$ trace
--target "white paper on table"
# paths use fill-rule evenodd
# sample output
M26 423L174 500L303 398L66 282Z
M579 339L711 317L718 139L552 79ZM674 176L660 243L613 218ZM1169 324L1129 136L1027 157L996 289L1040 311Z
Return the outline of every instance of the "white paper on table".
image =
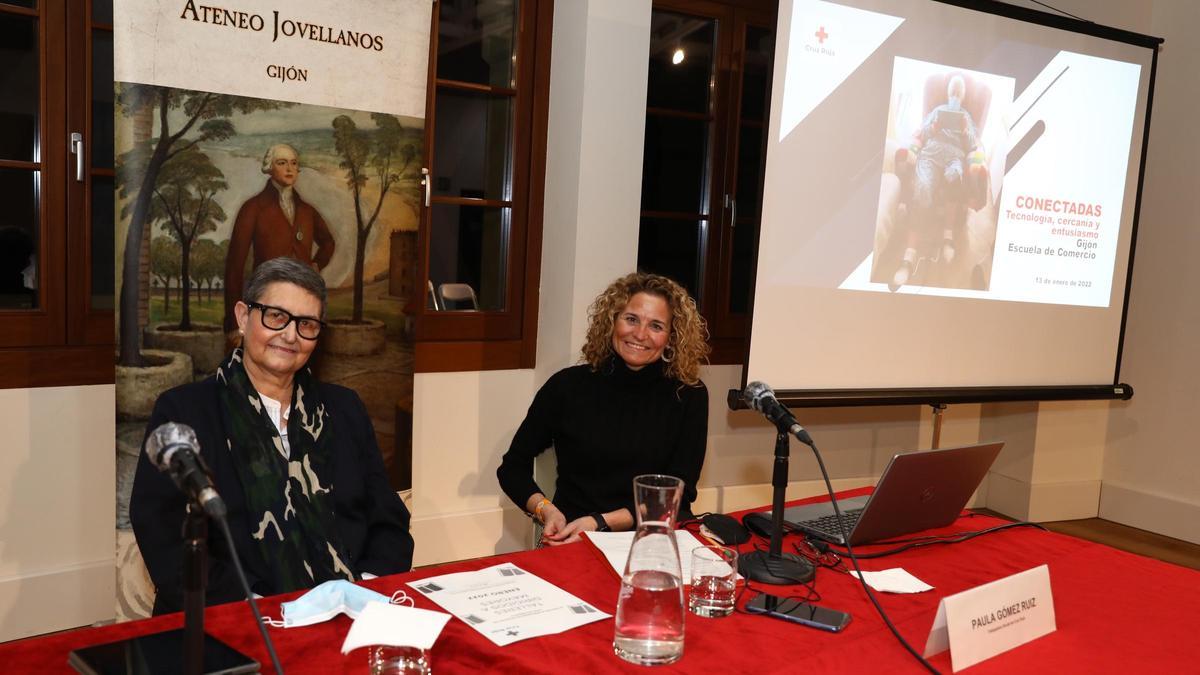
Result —
M867 584L876 590L883 592L898 593L917 593L929 591L934 588L901 568L892 568L887 570L877 571L863 571L863 577ZM860 576L856 571L850 570L850 574L856 577Z
M584 536L601 552L618 576L623 576L630 549L634 539L635 531L607 532L599 532L585 531ZM682 583L691 584L691 562L693 549L706 546L688 530L678 529L675 533L681 564ZM743 578L738 574L737 579Z
M362 646L381 645L430 649L450 618L450 614L400 605L387 604L382 602L369 602L352 625L341 648L343 655Z
M529 638L560 633L573 628L611 617L562 589L509 563L503 563L477 571L450 574L409 582L410 586L479 632L500 647Z

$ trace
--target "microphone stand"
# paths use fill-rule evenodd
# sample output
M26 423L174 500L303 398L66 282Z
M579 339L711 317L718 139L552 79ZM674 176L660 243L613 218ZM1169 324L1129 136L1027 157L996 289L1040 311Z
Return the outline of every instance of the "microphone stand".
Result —
M184 628L183 661L185 675L201 675L204 671L204 615L207 574L207 515L194 500L188 503L184 527L185 548L183 577L182 581L185 622Z
M806 583L815 576L815 566L800 556L782 553L783 525L783 515L788 475L788 464L790 448L790 438L785 430L779 429L776 436L772 483L773 488L772 525L769 551L755 551L741 556L739 560L739 570L747 579L765 584L786 585Z

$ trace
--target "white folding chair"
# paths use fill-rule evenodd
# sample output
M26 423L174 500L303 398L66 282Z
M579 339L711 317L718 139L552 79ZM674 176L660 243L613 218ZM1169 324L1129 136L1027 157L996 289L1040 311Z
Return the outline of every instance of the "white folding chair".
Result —
M478 299L474 290L469 284L461 283L442 283L438 288L443 310L458 309L461 302L469 306L461 308L471 311L477 311L479 307Z

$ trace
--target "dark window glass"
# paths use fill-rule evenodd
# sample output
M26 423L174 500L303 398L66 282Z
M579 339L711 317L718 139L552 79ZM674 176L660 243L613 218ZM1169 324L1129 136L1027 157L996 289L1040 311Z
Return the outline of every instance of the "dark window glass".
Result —
M93 176L91 180L91 213L90 236L91 276L91 309L114 309L114 276L115 272L114 229L114 178L105 176Z
M763 130L761 126L743 124L739 130L737 173L737 211L741 218L758 218L759 199L762 188L762 152Z
M509 232L511 209L503 208L441 204L431 205L429 260L429 278L443 304L443 310L504 310L506 285Z
M0 309L26 309L36 307L40 269L36 258L39 230L37 205L39 172L14 169L0 169L0 204L4 204L4 211L0 221Z
M111 32L96 30L91 32L93 37L92 60L92 118L91 141L92 150L91 165L95 167L110 168L114 166L113 156L114 122L113 37Z
M741 117L742 121L765 121L765 105L771 75L770 68L774 45L774 37L769 29L751 26L746 29L745 40L745 59L743 71Z
M514 87L514 45L517 4L516 0L443 0L440 4L437 67L437 78L509 88Z
M442 90L437 93L433 166L434 170L433 191L437 196L482 198L506 200L511 198L511 159L513 135L513 98L458 91Z
M646 218L641 219L638 247L638 269L666 276L683 285L693 297L699 298L700 261L702 248L700 244L703 239L704 221Z
M3 4L14 5L20 7L31 8L31 9L36 7L36 0L0 0Z
M759 222L739 220L733 231L733 240L730 276L730 292L729 309L731 313L746 313L749 308L751 282L754 274L754 244Z
M0 13L0 159L39 161L36 155L40 97L39 80L38 21L30 17Z
M704 121L652 115L647 116L644 145L642 193L641 209L653 211L672 211L694 213L707 213L707 207L702 202L707 174L708 123Z
M99 23L111 24L113 21L113 0L92 0L92 21Z
M708 111L713 69L713 60L716 25L715 20L667 12L654 11L652 15L648 79L647 106L703 113Z

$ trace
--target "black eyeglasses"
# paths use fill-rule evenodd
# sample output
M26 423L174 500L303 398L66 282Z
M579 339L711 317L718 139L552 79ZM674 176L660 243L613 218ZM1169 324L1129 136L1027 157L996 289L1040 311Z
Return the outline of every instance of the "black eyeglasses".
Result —
M261 323L266 328L276 331L283 331L292 321L296 323L297 333L302 339L316 340L326 323L314 317L294 315L284 309L255 302L246 302L247 306L252 310L256 308L260 310Z

